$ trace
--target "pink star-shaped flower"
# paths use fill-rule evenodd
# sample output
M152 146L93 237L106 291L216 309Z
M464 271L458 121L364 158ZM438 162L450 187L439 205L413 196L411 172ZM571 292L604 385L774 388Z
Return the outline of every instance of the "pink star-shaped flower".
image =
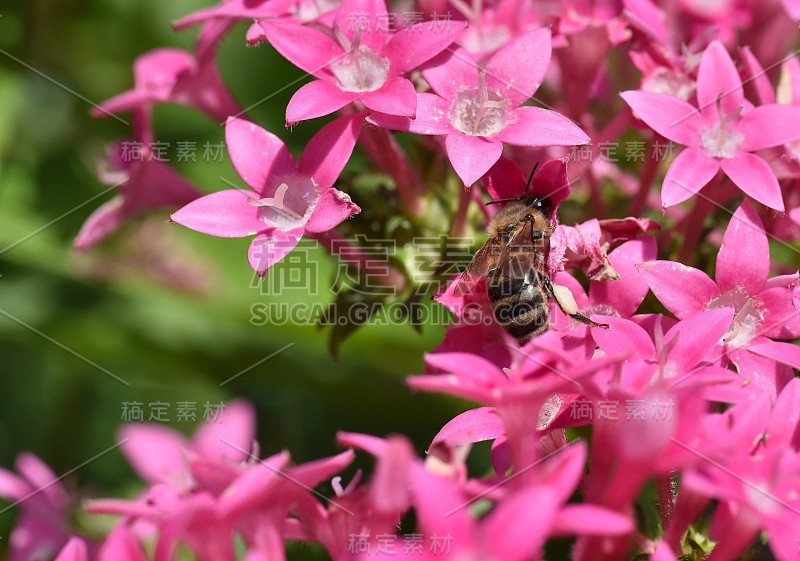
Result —
M207 114L212 118L222 122L229 116L240 113L239 106L222 81L214 59L214 49L209 49L205 56L198 58L183 50L171 48L162 48L147 53L137 58L134 64L134 88L109 99L91 112L93 116L98 117L117 112L139 109L147 110L156 103L179 103L193 107Z
M676 158L667 172L662 189L662 203L664 207L672 206L688 199L702 189L721 169L745 194L773 209L783 211L784 207L780 187L773 171L765 160L751 152L782 145L800 138L800 129L795 125L800 119L800 107L772 104L753 107L744 99L741 79L732 60L721 43L715 40L706 49L699 67L697 85L698 108L670 95L639 91L628 91L621 94L636 114L651 128L668 139L687 146Z
M27 561L33 559L52 558L70 538L68 521L69 513L69 498L66 490L60 480L42 460L30 453L23 453L16 458L16 469L18 474L0 468L0 498L12 502L11 506L19 509L19 516L8 542L9 561Z
M201 23L217 20L248 20L286 16L294 17L303 22L313 21L334 9L339 5L339 0L223 0L222 2L214 6L196 11L174 22L174 28L180 29Z
M577 145L590 143L590 139L577 125L557 112L531 106L520 106L537 91L542 82L551 58L551 38L549 29L540 29L522 35L499 50L481 66L465 49L457 48L440 56L423 71L423 76L435 93L417 93L417 113L414 119L373 114L369 120L380 126L427 135L445 135L445 148L455 170L466 186L471 185L486 173L500 158L504 143L532 147Z
M442 51L456 39L463 29L463 24L454 23L443 30L435 30L421 25L405 28L392 35L386 29L386 7L383 0L344 0L334 23L335 38L315 28L285 21L262 20L260 23L270 44L292 63L318 79L303 86L294 94L286 109L287 125L329 114L352 102L359 101L369 109L392 115L413 116L416 110L415 88L412 82L403 76Z
M134 156L132 148L136 143L119 142L112 145L108 159L108 165L113 169L100 171L100 179L110 185L119 185L119 194L95 210L82 226L73 244L76 250L85 251L101 241L115 231L127 220L147 210L159 208L175 209L187 204L201 196L200 192L165 163L153 158L149 147L143 145L141 154Z
M339 118L324 127L309 142L298 164L279 138L254 124L240 119L230 118L226 127L226 139L233 165L244 181L252 190L224 190L201 197L173 214L173 221L200 232L221 237L243 237L256 235L249 249L248 260L260 276L293 249L305 233L318 233L330 230L361 210L346 194L334 188L333 184L351 155L364 117L363 113Z
M639 265L639 270L655 295L668 310L682 320L700 311L726 307L734 307L735 315L732 324L722 341L732 362L736 365L742 377L753 382L773 398L781 388L791 377L791 369L784 365L797 367L800 363L800 348L793 344L773 341L773 338L792 338L800 336L800 316L792 304L792 291L798 280L798 274L768 279L770 263L768 241L762 224L749 202L745 201L733 216L725 233L716 264L716 282L708 277L703 271L670 261L653 261Z

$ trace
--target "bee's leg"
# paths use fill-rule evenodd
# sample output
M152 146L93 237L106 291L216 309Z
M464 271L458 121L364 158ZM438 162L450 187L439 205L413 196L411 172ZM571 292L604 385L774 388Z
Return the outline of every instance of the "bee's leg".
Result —
M543 275L543 283L545 288L553 298L563 312L582 324L588 325L592 327L601 327L606 329L610 328L608 324L600 324L595 322L586 316L578 312L578 307L573 295L567 287L559 285L554 285L550 279Z

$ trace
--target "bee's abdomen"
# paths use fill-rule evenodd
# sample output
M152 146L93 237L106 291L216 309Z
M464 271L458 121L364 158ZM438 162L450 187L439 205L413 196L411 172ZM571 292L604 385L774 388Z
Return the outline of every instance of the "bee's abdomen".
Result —
M522 342L547 330L549 326L549 315L544 293L539 285L531 278L514 278L497 270L492 270L487 276L487 288L489 298L492 303L495 317L502 327L511 335Z

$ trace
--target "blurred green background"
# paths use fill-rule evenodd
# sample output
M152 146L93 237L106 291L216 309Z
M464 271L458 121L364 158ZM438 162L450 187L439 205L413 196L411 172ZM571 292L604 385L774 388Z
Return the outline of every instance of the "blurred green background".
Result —
M310 325L251 325L251 306L264 302L331 301L327 288L337 268L328 256L312 248L301 256L316 264L319 294L310 298L302 289L278 296L259 288L245 259L248 240L216 239L165 222L167 215L154 214L129 226L84 256L71 251L72 240L90 213L110 196L94 174L107 142L130 135L128 127L113 119L91 119L87 102L67 91L67 87L96 104L132 86L132 62L141 53L161 46L191 47L196 31L174 32L169 22L210 3L199 0L11 0L0 7L0 315L0 466L10 468L16 455L25 449L40 456L61 475L113 445L126 402L142 402L146 418L150 402L167 402L174 426L189 434L195 424L176 421L177 402L196 402L200 418L204 403L246 398L257 406L259 439L265 455L287 447L298 462L339 451L334 438L337 430L361 431L382 435L399 432L409 435L420 451L459 408L456 403L434 396L413 394L404 386L404 375L421 371L423 351L433 348L444 334L442 328L426 328L421 335L408 326L368 326L346 341L337 360L328 356L327 334ZM241 106L250 106L302 75L267 46L246 48L242 23L223 41L219 57L223 75ZM138 483L118 450L85 465L65 480L77 498L135 493ZM170 143L173 162L176 142L220 143L225 130L193 110L169 105L155 110L156 139ZM281 92L249 112L253 120L282 137L296 154L320 125L318 121L287 131L282 113L296 85ZM222 188L220 176L237 180L226 155L224 162L175 163L178 171L206 192ZM13 509L0 514L0 536L7 536L16 515ZM294 345L225 384L220 384L289 344ZM272 272L280 279L285 267ZM130 383L123 385L108 372Z

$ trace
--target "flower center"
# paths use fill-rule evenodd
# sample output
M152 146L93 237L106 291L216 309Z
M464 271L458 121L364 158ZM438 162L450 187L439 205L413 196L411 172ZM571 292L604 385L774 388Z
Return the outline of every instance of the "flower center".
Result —
M361 30L358 30L352 42L343 34L337 26L335 30L339 42L347 52L331 65L331 69L341 89L350 92L370 92L379 89L386 83L389 73L390 63L388 59L380 55L369 48L360 44Z
M485 79L486 71L479 73L479 87L475 89L469 89L463 90L456 94L450 109L450 121L456 129L466 134L474 136L491 136L498 133L506 126L508 118L507 109L510 105L508 100L496 92L490 92L487 88Z
M294 177L289 180L293 183L280 182L273 195L258 199L248 199L251 205L258 207L258 218L269 225L285 231L304 226L316 205L318 195L316 187L310 179Z
M340 3L336 0L301 0L290 10L303 22L307 22L315 20L324 14L337 7Z
M660 67L643 79L642 90L674 96L684 100L688 100L696 89L696 83L684 74L664 67Z
M706 305L706 311L723 307L733 307L735 311L734 319L730 328L722 338L722 342L733 348L739 348L747 346L753 339L759 335L759 329L764 319L764 312L756 301L741 287L736 287L710 300Z
M725 158L733 158L744 137L742 133L735 130L731 127L732 123L741 112L744 107L740 106L729 115L724 115L722 111L720 98L717 99L717 108L719 115L719 121L713 125L703 130L701 134L701 142L704 149L708 154L714 157Z

